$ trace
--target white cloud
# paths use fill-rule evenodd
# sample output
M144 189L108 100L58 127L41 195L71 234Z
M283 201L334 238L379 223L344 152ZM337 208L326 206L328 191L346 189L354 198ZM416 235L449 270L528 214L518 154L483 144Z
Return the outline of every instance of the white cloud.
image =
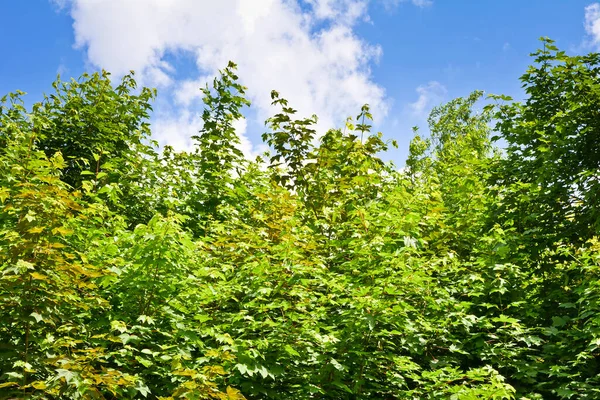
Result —
M421 7L431 6L433 3L433 1L431 0L411 0L411 3L416 6Z
M65 63L65 61L63 57L61 57L61 59L58 67L57 68L57 72L56 70L57 75L60 75L64 77L69 71L69 69Z
M188 110L183 110L176 115L164 114L158 117L153 124L153 138L162 144L167 144L178 150L190 150L193 146L192 136L197 135L203 124L199 115L193 113Z
M185 110L175 115L164 115L157 119L153 125L153 133L155 139L164 144L168 144L178 151L185 150L190 150L193 146L193 141L192 136L197 135L202 128L203 122L198 114ZM253 145L246 135L247 131L247 122L245 117L236 121L233 126L237 134L240 138L240 142L237 146L248 159L254 159L259 155L267 150L267 146L263 144Z
M410 109L414 115L422 118L426 116L432 108L440 104L444 99L447 94L447 90L444 85L436 81L431 81L424 85L417 87L416 91L418 94L418 99L409 105Z
M247 122L245 118L236 121L233 126L237 134L240 138L240 143L237 147L243 152L247 159L255 159L259 155L263 153L268 150L268 146L264 144L253 145L246 135L247 126Z
M198 78L190 80L184 80L177 83L177 87L174 96L175 100L178 105L182 105L188 107L194 100L201 99L203 95L201 88L205 87L208 82L209 82L210 78L209 76L202 76Z
M433 0L382 0L383 3L385 7L389 9L397 7L400 3L410 2L412 5L423 8L431 6L433 4Z
M368 20L368 0L50 0L57 4L67 4L74 23L76 46L85 49L89 63L107 69L118 76L134 69L143 84L156 86L172 94L176 112L158 113L154 125L159 141L180 146L190 144L189 135L198 125L192 116L200 112L194 108L194 101L202 96L198 88L231 60L239 64L239 75L255 108L257 117L262 120L272 114L270 91L276 88L303 117L316 113L319 117L319 129L323 130L339 124L349 115L356 115L362 103L369 103L376 119L381 121L387 113L389 102L382 87L373 81L370 68L382 55L381 47L367 43L357 35L354 28L359 21ZM184 80L177 79L177 65L167 64L165 55L175 52L192 55L197 67L196 75ZM428 0L412 0L413 5L424 6L430 4Z
M61 11L62 10L66 7L69 0L50 0L50 3L55 7L57 11Z
M322 19L336 20L347 24L352 24L362 17L367 17L368 0L305 0L312 8L315 18Z
M592 45L600 49L600 3L593 3L585 8L585 29L588 35L589 35L589 39Z

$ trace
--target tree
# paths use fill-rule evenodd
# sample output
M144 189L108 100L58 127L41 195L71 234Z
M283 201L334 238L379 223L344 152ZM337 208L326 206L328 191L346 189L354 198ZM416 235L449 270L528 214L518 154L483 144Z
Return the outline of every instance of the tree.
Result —
M496 128L507 144L506 159L502 161L496 180L497 184L508 189L497 194L502 198L497 213L510 222L521 232L528 232L529 247L533 250L538 250L557 241L565 240L575 244L581 244L593 237L600 227L599 210L597 202L599 186L597 171L600 166L599 152L600 144L600 87L598 80L600 69L600 55L596 53L580 56L570 56L556 47L551 39L542 39L543 48L532 54L535 62L521 78L528 97L524 103L512 102L498 106L496 117L498 121ZM510 99L501 96L497 99Z

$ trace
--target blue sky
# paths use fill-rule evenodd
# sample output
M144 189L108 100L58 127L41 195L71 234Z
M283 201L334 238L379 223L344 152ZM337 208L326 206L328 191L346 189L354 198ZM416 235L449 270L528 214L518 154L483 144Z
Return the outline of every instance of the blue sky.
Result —
M241 78L248 87L254 106L247 114L247 120L238 127L248 155L262 151L259 138L263 130L262 120L272 112L268 100L269 89L277 89L304 114L317 113L321 118L320 130L339 124L349 115L355 115L363 102L372 104L378 128L387 138L399 140L400 148L385 156L402 166L414 124L425 128L426 113L433 106L476 89L522 97L518 78L531 61L528 55L538 47L539 36L550 36L562 48L572 53L598 50L600 43L600 3L588 0L515 0L493 1L455 0L224 0L218 2L198 0L30 0L4 2L0 16L0 47L4 62L0 63L0 94L19 89L28 93L28 103L39 101L59 71L65 78L104 67L118 75L134 68L142 84L158 87L160 95L156 104L152 127L158 140L184 149L190 146L189 136L199 129L201 105L197 89L230 59L239 63Z

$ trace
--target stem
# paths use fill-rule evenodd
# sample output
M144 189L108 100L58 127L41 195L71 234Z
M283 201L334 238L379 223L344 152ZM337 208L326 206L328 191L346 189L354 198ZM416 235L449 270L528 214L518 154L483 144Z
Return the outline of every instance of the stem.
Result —
M103 150L101 148L97 161L96 169L95 173L95 177L96 181L98 180L99 168L100 160L103 154Z
M361 125L363 125L363 129L361 129L361 144L363 144L363 140L364 130L365 117L364 112L362 116L362 121Z
M139 315L143 315L152 316L146 313L146 312L150 306L155 294L157 284L159 269L160 264L154 259L155 263L155 267L152 274L152 286L149 294L145 300L140 302L140 308ZM168 228L167 228L160 239L160 243L163 243L166 236L168 232ZM160 252L158 260L162 255L162 251Z
M24 356L23 358L26 365L28 361L28 350L30 338L30 323L27 319L27 307L23 307L23 315L26 326L25 327L25 341ZM27 297L27 295L31 286L32 280L31 274L29 276L29 280L26 285L24 289L24 301ZM23 375L23 387L27 386L27 377L26 366L24 366ZM24 394L27 389L23 388Z

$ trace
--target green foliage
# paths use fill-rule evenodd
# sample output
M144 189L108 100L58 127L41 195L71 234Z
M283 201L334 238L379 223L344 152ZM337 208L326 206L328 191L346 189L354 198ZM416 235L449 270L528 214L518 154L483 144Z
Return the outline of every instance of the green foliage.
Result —
M316 116L297 120L294 109L274 91L271 98L280 111L268 120L264 139L271 149L269 162L245 160L234 127L249 104L232 62L204 90L203 126L190 153L155 149L147 119L154 90L138 90L131 74L113 86L106 73L83 76L79 81L54 83L55 93L26 111L19 91L2 99L0 111L0 398L147 399L599 399L600 304L597 184L599 55L567 56L546 39L543 49L534 54L534 64L522 79L529 97L523 104L502 96L491 96L506 103L479 107L483 94L479 91L434 108L429 119L429 134L415 134L404 170L379 158L389 148L381 133L371 133L372 116L367 104L340 129L317 133ZM497 137L507 142L506 150L493 147Z
M600 85L598 78L600 71L600 54L594 53L582 56L569 56L555 46L552 40L542 39L544 48L532 54L536 61L521 78L528 97L524 103L511 102L497 107L498 131L507 142L506 157L502 162L498 172L497 181L507 190L500 193L505 200L499 204L499 211L521 232L529 230L530 246L541 251L552 242L563 239L573 243L581 244L593 237L600 228L600 214L596 204L600 186L597 175L600 158L597 150L600 145L599 121L600 113Z
M113 88L107 72L85 75L78 81L63 82L58 79L53 85L56 93L46 97L43 102L35 106L31 121L32 125L30 129L36 133L36 146L50 156L59 150L67 162L62 171L62 180L76 188L80 187L84 171L92 172L97 180L99 174L105 170L107 162L111 163L116 174L123 171L117 163L131 153L132 148L150 135L149 124L142 121L147 117L151 107L149 103L155 96L155 91L143 87L139 95L130 94L137 87L132 73L125 76L117 87Z
M265 142L274 148L276 154L270 159L271 168L276 168L284 165L283 171L274 172L273 178L277 183L291 189L303 189L306 185L305 164L313 147L313 141L317 132L311 126L317 122L317 116L298 120L292 117L298 111L288 106L288 101L280 97L278 92L271 91L272 104L281 106L281 112L267 120L266 124L274 132L266 132L262 137Z
M219 207L224 204L233 204L231 190L234 185L233 172L240 174L242 170L244 158L239 146L240 141L235 131L234 122L244 117L241 112L243 106L249 106L250 102L244 97L245 87L236 82L238 78L235 74L236 65L230 62L227 68L221 72L220 78L214 80L212 92L208 86L203 89L205 109L202 115L203 127L199 136L195 136L196 144L196 152L192 162L198 172L193 183L195 191L188 201L188 212L196 219L202 220L201 214L219 220ZM206 228L191 228L199 233Z

